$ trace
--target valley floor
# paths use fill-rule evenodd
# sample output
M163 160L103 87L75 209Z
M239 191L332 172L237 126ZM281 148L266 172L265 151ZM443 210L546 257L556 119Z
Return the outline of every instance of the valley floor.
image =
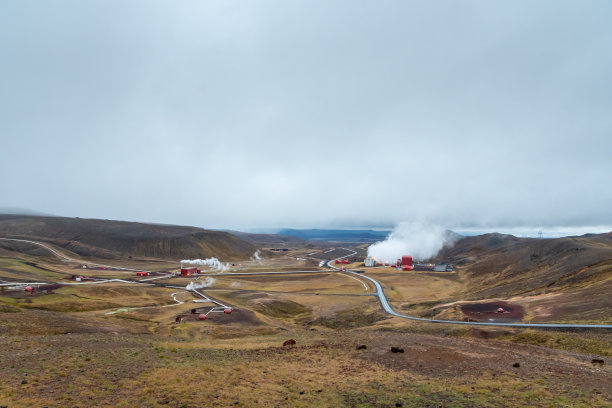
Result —
M152 270L157 281L108 282L77 285L70 276L81 273L98 278L135 278L135 273L121 270L84 269L80 263L62 261L39 252L24 254L11 247L0 255L0 278L13 282L20 280L49 282L33 294L7 286L0 294L0 407L197 407L220 406L275 407L612 407L612 334L608 331L564 331L454 327L406 320L384 314L370 284L352 275L322 270L306 274L294 270L319 264L317 260L305 260L307 250L263 263L242 264L241 274L169 278L170 261L148 260L129 264ZM375 269L367 273L380 279L394 308L427 317L461 312L456 302L468 293L461 274L401 274ZM205 296L232 307L232 314L212 313L205 321L198 320L199 314L215 305L184 289L189 282L201 284ZM598 317L610 318L607 300L598 303ZM291 271L286 274L242 274L270 269ZM526 304L531 319L537 309ZM296 341L296 345L282 346L289 338Z

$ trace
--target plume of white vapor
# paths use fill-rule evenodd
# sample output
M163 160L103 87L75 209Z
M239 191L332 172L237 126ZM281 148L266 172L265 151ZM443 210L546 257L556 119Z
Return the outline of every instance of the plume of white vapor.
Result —
M444 228L438 225L434 225L421 221L416 221L412 222L400 222L385 240L375 243L368 248L368 255L376 259L380 262L390 261L392 263L403 255L410 255L416 260L426 260L436 255L445 244L450 244L448 235Z
M264 259L261 255L261 253L259 249L257 249L251 257L251 260L254 261L262 261Z
M221 271L221 272L225 271L229 268L229 264L224 264L216 258L212 257L212 258L203 259L187 260L182 260L180 264L191 265L202 266L206 266L213 270Z
M216 282L216 279L211 277L207 277L203 280L199 280L190 282L186 287L187 290L191 290L203 288L211 286Z

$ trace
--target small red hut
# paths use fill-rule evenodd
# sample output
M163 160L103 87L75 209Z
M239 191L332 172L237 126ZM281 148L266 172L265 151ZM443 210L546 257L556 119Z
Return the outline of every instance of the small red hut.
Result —
M180 271L180 275L183 276L188 276L192 275L197 274L197 268L195 267L190 267L186 268L181 268Z

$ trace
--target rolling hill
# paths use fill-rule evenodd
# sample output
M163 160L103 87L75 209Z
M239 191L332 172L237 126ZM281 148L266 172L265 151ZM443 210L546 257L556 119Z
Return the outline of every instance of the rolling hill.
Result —
M19 238L44 241L57 245L81 256L105 258L126 257L185 258L198 258L215 257L225 260L249 258L257 248L256 244L226 232L209 230L193 227L93 219L6 214L0 216L0 237Z
M609 282L612 278L612 233L608 233L551 239L519 238L511 235L489 234L462 238L451 247L443 248L436 259L450 262L458 266L474 298L481 298L565 290L563 291L583 290L595 286L611 289ZM600 295L605 295L604 290Z

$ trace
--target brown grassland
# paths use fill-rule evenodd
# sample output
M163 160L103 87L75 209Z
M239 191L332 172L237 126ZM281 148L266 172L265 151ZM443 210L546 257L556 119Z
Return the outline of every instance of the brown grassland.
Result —
M247 407L593 407L612 407L612 338L606 331L559 331L469 328L419 323L391 317L382 312L370 285L343 273L268 275L218 275L200 290L208 296L234 308L233 314L211 313L206 321L198 321L192 309L204 310L214 305L192 302L198 298L184 289L116 283L53 287L28 296L23 291L5 290L0 296L0 406L15 407L162 407L240 406ZM381 282L394 309L408 314L459 317L455 302L466 297L470 289L461 268L454 274L403 273L379 268L368 273ZM41 252L28 253L4 249L0 254L0 280L64 281L78 269L78 265L63 263ZM527 308L526 320L563 321L549 295L530 293L511 298ZM298 269L316 262L294 260L312 250L308 248L261 263L244 261L242 271ZM169 270L177 266L157 260L129 261L144 269ZM133 273L97 270L96 276L135 278ZM164 285L184 287L192 278L160 279ZM557 298L578 293L578 289L557 294ZM297 345L283 347L284 340L295 339ZM391 352L392 346L404 349L400 354ZM185 319L176 324L177 315Z

